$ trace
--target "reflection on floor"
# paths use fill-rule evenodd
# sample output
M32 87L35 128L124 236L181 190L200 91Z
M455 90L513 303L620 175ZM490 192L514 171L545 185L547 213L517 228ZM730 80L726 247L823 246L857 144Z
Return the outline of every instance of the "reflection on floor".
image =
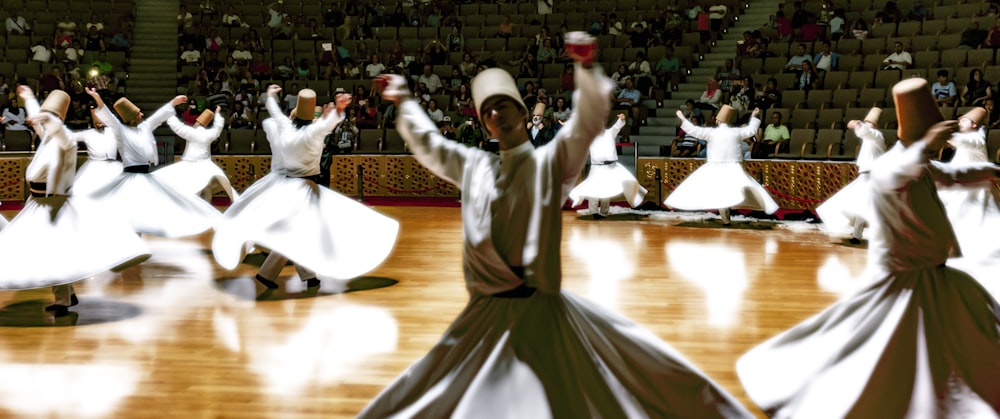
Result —
M119 274L103 273L77 284L80 301L66 318L53 318L42 309L52 298L47 289L0 293L0 417L81 417L226 416L271 417L352 417L374 396L434 344L468 300L461 271L461 220L458 208L386 207L377 209L401 221L401 235L392 255L382 266L363 277L343 282L326 281L318 288L306 288L289 265L283 271L279 290L267 291L253 280L257 255L231 273L216 266L208 249L211 235L179 240L146 238L154 254L148 262ZM618 208L608 219L596 220L584 213L564 212L563 288L625 315L663 338L753 410L732 369L737 358L752 346L814 314L857 285L866 266L865 246L844 245L843 237L826 235L815 224L734 217L733 224L756 228L722 227L717 215L706 213L634 212Z

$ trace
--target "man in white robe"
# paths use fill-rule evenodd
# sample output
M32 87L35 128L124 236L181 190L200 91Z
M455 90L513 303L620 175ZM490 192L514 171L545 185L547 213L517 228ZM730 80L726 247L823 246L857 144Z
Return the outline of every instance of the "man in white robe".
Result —
M939 194L963 251L964 256L968 261L978 263L1000 263L1000 241L996 236L1000 231L1000 190L995 180L989 179L981 183L956 185L939 185ZM985 131L981 125L988 115L984 108L977 107L958 118L960 131L955 133L948 142L956 149L950 162L941 165L953 167L974 167L991 163L987 153ZM996 281L996 274L982 279Z
M625 126L626 114L619 113L615 123L596 138L590 147L590 157L591 169L586 179L578 185L570 192L569 197L573 202L573 206L579 205L582 200L587 199L590 212L595 219L605 218L609 215L611 198L622 197L633 207L640 205L647 191L640 185L632 173L618 162L616 143L617 134Z
M575 62L574 113L551 142L535 149L530 142L526 128L529 113L511 75L501 68L483 70L472 82L471 89L478 114L491 136L498 139L499 155L446 139L414 99L402 75L384 75L379 79L387 84L382 97L398 103L400 111L396 126L417 160L436 175L462 188L463 270L470 298L467 306L434 348L402 375L358 415L362 418L409 417L515 417L522 418L647 417L752 417L741 405L653 334L625 318L561 290L562 206L586 161L589 145L605 128L613 85L599 66L591 63L595 50L584 56L576 52L585 48L568 48L567 53Z
M232 270L242 261L248 246L266 248L269 252L255 279L269 290L277 289L280 274L287 261L293 261L301 281L310 289L321 286L321 279L347 280L363 274L378 266L391 252L398 234L399 223L354 200L320 185L320 161L325 138L342 119L332 103L326 105L320 115L315 115L316 93L310 89L299 90L293 115L285 115L276 100L280 87L273 84L267 88L266 108L271 116L262 123L272 150L271 173L257 181L241 194L240 200L228 208L215 230L212 245L214 258L224 268ZM350 95L339 95L336 99L342 107L351 100Z
M211 203L215 185L220 186L229 197L231 202L235 202L238 198L238 193L234 191L227 176L211 159L211 144L218 139L224 127L224 119L221 113L221 108L217 106L214 112L206 109L197 119L193 127L187 125L174 115L167 120L168 126L180 137L186 141L186 145L180 161L169 165L155 172L154 175L159 177L182 193L196 194Z
M113 130L107 128L100 118L96 116L96 110L92 110L94 128L70 133L70 140L76 142L82 142L86 145L88 160L78 170L72 186L72 194L79 196L89 196L99 189L109 184L123 172L123 164L117 159L118 153L118 145Z
M70 132L62 125L70 103L69 95L60 90L51 91L44 104L39 105L32 91L25 86L20 86L17 93L25 102L28 118L40 139L40 143L24 175L31 194L24 207L7 228L0 232L0 254L4 255L5 263L0 264L0 289L27 289L52 286L55 302L45 308L57 317L66 316L70 307L79 303L71 284L107 269L117 269L146 260L150 255L145 245L115 211L106 211L70 197L69 193L76 173L77 142L70 139ZM93 240L100 240L101 246L95 246Z
M870 276L865 286L813 317L752 349L737 362L737 373L750 398L773 418L857 417L861 418L944 417L998 417L1000 408L1000 306L971 276L944 263L959 253L958 244L936 190L935 182L975 182L996 177L999 169L985 165L955 169L932 165L928 156L935 155L957 128L956 121L944 121L925 79L912 77L892 87L899 124L899 142L871 165L871 190L874 213L868 250Z
M859 171L856 179L828 199L816 209L817 213L827 229L832 232L847 227L851 229L850 244L861 244L864 230L868 224L867 219L871 218L871 195L869 181L869 176L872 162L886 151L883 133L876 126L881 113L881 108L873 107L862 121L853 120L848 122L847 127L854 130L855 135L862 141L856 162Z
M754 109L749 124L740 128L728 126L736 111L728 105L723 105L715 118L718 126L713 128L696 126L687 119L682 111L677 112L683 131L707 142L706 163L693 172L665 199L664 204L670 207L683 210L695 210L718 209L724 226L730 225L730 208L745 208L764 211L770 215L779 208L763 186L745 172L741 163L743 159L742 140L754 136L760 124L760 109Z
M142 111L126 98L119 99L114 105L121 121L112 114L97 91L88 87L87 92L94 100L97 106L96 116L114 133L124 167L122 175L89 197L106 205L120 209L137 232L172 238L196 235L211 229L220 214L214 207L197 196L181 193L149 172L151 167L157 165L159 159L153 130L175 114L175 107L188 101L186 96L179 95L156 111L151 117L146 119Z

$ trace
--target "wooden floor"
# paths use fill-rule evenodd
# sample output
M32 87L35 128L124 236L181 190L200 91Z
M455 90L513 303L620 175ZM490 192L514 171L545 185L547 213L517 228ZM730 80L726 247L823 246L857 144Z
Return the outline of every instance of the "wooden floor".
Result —
M106 273L76 284L81 302L67 318L52 319L42 309L52 299L48 289L0 293L0 417L236 417L243 418L352 417L403 370L429 350L467 301L461 270L461 224L459 208L379 207L380 211L401 221L401 234L391 257L379 268L343 286L325 282L319 291L305 292L292 267L285 267L282 290L268 294L251 279L257 268L249 263L230 273L217 266L206 248L210 235L182 240L147 238L155 255L146 263L121 274ZM563 288L619 312L648 328L680 351L755 413L733 370L736 359L752 346L818 312L851 287L866 262L864 247L849 246L805 223L756 222L723 228L715 216L665 213L642 216L621 213L599 222L572 212L564 212Z

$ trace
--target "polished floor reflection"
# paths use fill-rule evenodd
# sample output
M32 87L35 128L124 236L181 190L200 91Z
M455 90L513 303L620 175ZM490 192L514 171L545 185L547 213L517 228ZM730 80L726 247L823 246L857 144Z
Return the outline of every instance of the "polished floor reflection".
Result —
M181 240L147 238L154 256L142 265L118 274L103 273L76 285L81 302L67 317L53 318L42 310L52 297L48 289L0 293L0 417L352 417L384 387L435 343L467 301L461 270L461 222L458 208L382 207L377 209L402 221L400 240L389 260L369 275L343 283L325 282L320 289L306 289L290 266L285 268L280 290L266 291L252 279L261 258L253 255L235 271L224 271L215 264L207 247L211 235ZM635 320L667 341L753 410L734 373L735 359L752 346L814 314L857 285L866 262L864 247L846 245L811 226L756 222L724 229L711 215L662 213L616 215L599 221L571 212L564 212L564 288Z

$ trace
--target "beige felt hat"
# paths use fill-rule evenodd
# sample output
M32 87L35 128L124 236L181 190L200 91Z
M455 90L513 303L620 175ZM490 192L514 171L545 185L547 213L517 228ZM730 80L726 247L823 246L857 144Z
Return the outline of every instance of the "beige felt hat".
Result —
M522 110L527 111L527 108L522 99L520 93L512 76L505 70L497 68L492 68L481 71L472 81L471 86L472 94L476 109L481 121L483 116L483 111L482 107L486 100L495 96L506 96L513 100L520 106Z
M209 127L213 120L214 116L214 112L206 109L200 114L196 120L196 123L204 127Z
M114 103L113 107L124 122L129 122L138 119L140 113L140 109L125 97L119 99Z
M944 119L934 99L927 80L922 78L910 78L901 81L892 87L892 91L895 104L898 123L897 134L899 138L911 141L915 141L921 139L930 127Z
M977 125L981 125L987 116L987 111L981 107L977 107L970 110L958 119L966 118L968 119Z
M311 89L301 89L298 93L297 103L294 114L295 117L302 120L307 120L312 121L315 117L315 111L317 99L317 96L315 91Z
M49 93L44 102L40 107L40 110L49 112L57 116L64 121L67 115L71 99L67 93L61 90L54 90Z
M534 107L534 111L533 109L532 115L543 116L546 108L546 104L539 102Z
M721 123L725 123L727 124L731 123L736 112L734 108L729 105L722 105L716 115L716 119Z
M867 114L863 120L863 121L871 123L873 125L877 126L880 117L882 112L881 108L876 107L872 107Z

